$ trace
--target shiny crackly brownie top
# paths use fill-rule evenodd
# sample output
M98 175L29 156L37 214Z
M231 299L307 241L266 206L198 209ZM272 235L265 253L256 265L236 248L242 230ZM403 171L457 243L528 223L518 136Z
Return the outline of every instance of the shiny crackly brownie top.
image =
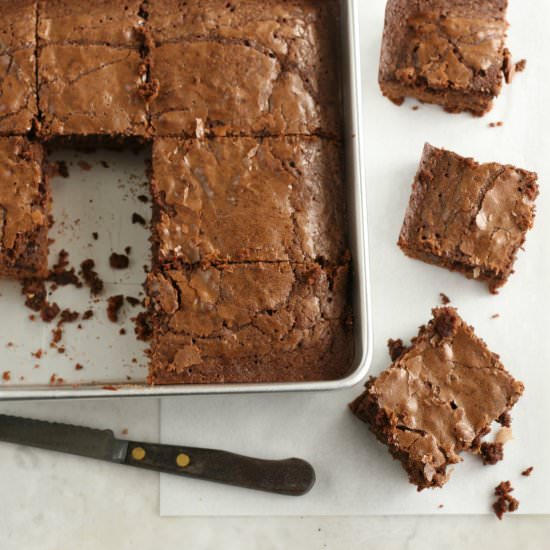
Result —
M445 89L474 91L491 95L497 95L502 84L502 72L505 68L507 53L505 49L506 32L508 25L505 19L507 0L489 0L482 2L471 0L446 1L442 0L389 0L386 15L386 22L380 68L380 80L385 81L396 81L406 85L425 85L434 90Z

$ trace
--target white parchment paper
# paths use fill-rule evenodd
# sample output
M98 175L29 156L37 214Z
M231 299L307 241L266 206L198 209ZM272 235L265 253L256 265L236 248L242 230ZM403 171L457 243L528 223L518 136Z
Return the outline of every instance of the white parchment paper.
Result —
M548 69L550 4L541 0L511 0L509 45L516 58L527 57L527 70L503 91L492 112L480 120L467 115L449 115L437 108L423 105L413 112L413 101L398 108L382 97L376 83L384 0L360 0L360 17L365 116L369 229L371 250L375 345L372 375L389 365L385 342L390 337L410 338L429 317L431 308L438 304L438 292L445 292L492 349L500 354L506 367L526 384L526 392L514 411L513 440L505 446L505 460L492 468L471 457L457 466L446 488L418 493L407 483L405 473L361 423L348 412L346 405L362 388L330 394L193 397L165 400L162 404L162 441L214 447L266 457L301 456L313 462L319 479L311 494L300 498L279 497L163 475L160 505L162 515L339 515L372 514L474 514L489 513L493 487L502 480L511 479L521 503L519 513L550 513L550 446L546 421L550 412L550 353L546 347L550 337L550 256L548 250L550 205L546 187L550 176L550 73ZM404 257L395 244L424 141L485 161L499 161L538 171L541 189L536 226L528 237L525 253L520 254L514 275L498 296L491 296L483 285ZM535 470L530 478L521 477L520 472L531 464ZM489 128L489 122L503 121L503 127Z

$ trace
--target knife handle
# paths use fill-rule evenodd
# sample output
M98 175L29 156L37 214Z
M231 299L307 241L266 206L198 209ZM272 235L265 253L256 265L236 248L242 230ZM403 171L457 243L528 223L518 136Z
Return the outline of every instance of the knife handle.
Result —
M129 441L125 464L151 470L217 482L252 489L293 496L305 495L315 484L315 473L313 467L306 461L296 458L280 460L267 460L254 458L219 450L145 443Z

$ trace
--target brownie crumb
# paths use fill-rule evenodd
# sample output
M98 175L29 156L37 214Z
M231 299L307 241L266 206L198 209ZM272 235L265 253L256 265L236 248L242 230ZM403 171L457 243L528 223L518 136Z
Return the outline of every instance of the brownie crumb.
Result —
M149 198L147 195L141 194L137 196L137 198L140 202L144 203L148 203L149 202Z
M442 305L447 305L452 302L451 301L451 300L445 293L441 292L439 294Z
M146 224L146 220L139 214L134 212L132 215L132 224L139 224L143 226L147 225Z
M497 499L493 504L493 510L500 521L505 513L516 511L519 507L519 501L510 495L514 490L514 489L509 481L503 481L495 488L494 493Z
M39 359L41 358L43 354L43 350L40 348L35 352L31 352L31 355L36 358Z
M42 280L32 279L27 279L23 281L22 288L22 292L26 298L25 305L33 311L39 312L46 303L47 291L44 283Z
M511 427L512 419L511 415L507 412L504 412L496 421L504 427Z
M534 468L532 465L521 472L521 474L522 476L527 477L531 476L532 473Z
M85 283L90 289L91 295L97 295L101 293L104 287L103 281L99 278L98 273L94 270L95 262L91 259L87 259L81 263L81 274L83 278Z
M66 162L61 160L56 163L56 173L60 176L64 178L68 178L69 176L69 171Z
M80 316L79 312L73 311L67 308L62 310L60 316L60 320L58 321L58 325L60 325L66 323L72 323L79 319L79 315Z
M63 354L64 354L66 350L65 347L62 346L57 349L58 353Z
M126 255L130 255L132 250L131 246L126 246L124 250Z
M491 128L500 127L502 127L504 123L501 121L497 121L499 122L492 122L487 125Z
M50 345L51 347L55 347L57 343L61 341L63 333L63 329L59 326L52 330L52 340Z
M99 236L98 233L99 232L93 232L92 234L92 238L97 241Z
M119 331L119 334L122 335L126 335L126 330L125 328L121 328Z
M128 428L124 428L121 430L121 434L124 435L128 435L129 431Z
M78 371L83 369L84 368L82 364L78 363L76 363L74 368Z
M4 371L2 375L2 379L5 381L10 381L11 379L11 371Z
M137 306L141 303L139 299L131 296L126 296L126 300L132 307L136 307Z
M412 108L413 111L417 111L419 108L419 106L417 105L413 105Z
M127 255L117 253L113 252L109 258L109 263L112 269L124 269L128 268L129 264L129 259Z
M79 160L77 164L83 171L90 171L92 167L89 163L83 160Z
M91 310L86 310L82 315L82 320L88 320L93 317L93 311Z
M137 339L143 341L149 341L152 335L152 329L150 320L149 315L145 312L140 312L135 319L135 329L134 329Z
M105 168L109 168L109 164L106 161L102 160L100 162L103 167Z
M504 459L504 448L503 443L499 442L490 443L488 442L483 442L480 447L480 455L482 459L483 465L494 465L500 461Z
M442 338L448 338L454 335L456 332L458 324L456 317L447 311L443 311L434 321L434 331Z
M403 341L400 339L395 340L389 339L387 343L389 354L392 362L394 362L401 357L407 348L403 345Z
M60 308L57 303L48 303L44 304L40 312L40 317L44 322L49 323L55 319L60 312Z
M114 323L118 322L118 318L119 312L123 305L124 299L124 295L115 295L108 298L107 311L107 315L109 320Z
M500 317L500 314L496 313L492 315L491 318L492 319L496 319Z
M526 59L522 59L516 63L515 66L515 71L516 73L523 72L526 68L527 64L527 60Z

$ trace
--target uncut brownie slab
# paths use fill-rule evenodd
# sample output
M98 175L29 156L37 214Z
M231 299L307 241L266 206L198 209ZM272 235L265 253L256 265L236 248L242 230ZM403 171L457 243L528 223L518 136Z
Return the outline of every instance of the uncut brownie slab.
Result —
M38 35L39 41L38 66L39 106L41 113L40 136L46 139L61 136L145 136L147 132L147 102L142 92L147 78L147 68L142 55L141 49L144 38L143 27L144 21L140 11L141 4L137 1L119 2L97 2L90 5L66 0L47 0L39 3Z
M318 264L252 263L162 270L157 269L148 275L147 286L153 331L150 353L150 382L155 384L178 383L233 383L323 380L342 378L349 370L353 354L353 336L348 319L348 266L322 269Z
M152 189L154 200L153 241L155 261L176 263L260 261L294 261L319 260L336 263L346 255L346 195L342 170L342 148L337 142L311 137L288 137L284 138L218 138L206 140L183 140L172 138L158 138L154 139Z
M30 131L37 112L36 89L36 59L35 55L36 35L36 1L28 0L20 0L16 2L9 0L0 0L0 135L24 134Z
M426 144L412 188L412 192L399 238L398 244L408 256L462 273L468 277L487 282L492 293L505 283L512 272L517 253L525 241L526 233L533 225L535 213L534 202L538 194L537 174L508 165L493 163L480 164L469 158Z
M388 0L387 4L379 73L379 81L383 94L397 104L401 104L405 97L413 97L423 102L439 104L450 112L469 111L475 115L481 116L491 109L493 100L500 92L504 75L508 79L511 68L511 57L505 46L507 25L506 18L507 0L486 0L482 2L475 0Z
M47 238L49 209L50 205L48 184L42 172L43 151L41 146L22 137L0 137L0 277L14 278L45 277L48 271L47 266L48 242Z
M409 480L420 489L442 486L448 479L447 466L461 461L460 453L464 451L479 452L481 438L490 431L490 425L511 409L523 392L523 385L505 370L497 355L489 351L485 344L459 316L454 308L444 307L433 310L433 319L425 326L421 327L418 335L408 348L404 348L389 368L367 383L365 392L349 405L356 416L367 423L378 439L387 446L394 458L399 460L409 475Z
M270 0L262 3L252 0L212 0L202 1L152 0L147 3L147 26L156 44L151 53L152 63L151 76L160 82L160 93L152 105L152 123L158 135L184 135L188 137L207 135L246 135L315 134L341 136L341 117L339 80L339 8L336 0L321 2L310 0Z

